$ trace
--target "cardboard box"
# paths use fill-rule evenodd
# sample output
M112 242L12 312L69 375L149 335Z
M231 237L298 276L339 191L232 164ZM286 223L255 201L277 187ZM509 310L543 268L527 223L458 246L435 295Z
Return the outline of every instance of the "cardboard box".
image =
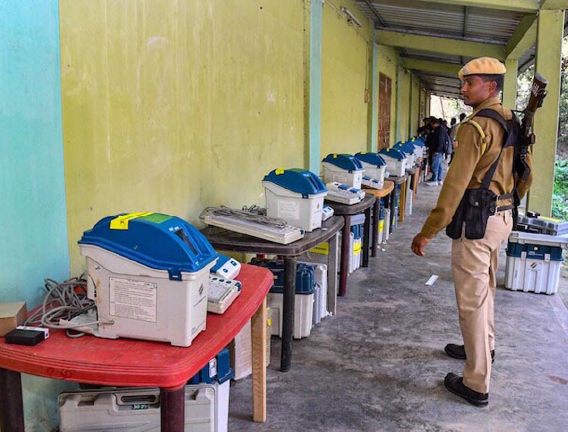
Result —
M27 317L27 310L25 302L15 302L13 303L0 303L0 337L4 337L7 333L15 329L19 325L23 325Z

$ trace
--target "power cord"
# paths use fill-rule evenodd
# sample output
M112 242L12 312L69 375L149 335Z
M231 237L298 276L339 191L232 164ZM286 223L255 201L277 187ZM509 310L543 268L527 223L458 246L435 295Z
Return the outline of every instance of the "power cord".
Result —
M44 288L47 292L45 295L41 308L39 309L26 320L25 325L39 325L50 328L71 330L79 327L83 327L98 324L114 324L114 322L109 322L98 320L90 322L78 324L59 324L60 320L64 320L69 321L76 317L87 313L96 308L95 302L87 297L86 287L87 283L84 274L79 277L75 277L60 283L52 279L46 278ZM67 332L68 337L80 337L85 333L71 333Z
M242 207L243 211L259 215L266 216L267 212L267 209L259 206L257 205L252 205L248 207L246 205Z

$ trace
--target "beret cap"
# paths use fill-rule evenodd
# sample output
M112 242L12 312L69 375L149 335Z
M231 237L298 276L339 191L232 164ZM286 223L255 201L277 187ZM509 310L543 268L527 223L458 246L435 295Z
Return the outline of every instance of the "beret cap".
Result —
M486 57L481 57L476 59L472 60L462 67L458 74L460 79L463 80L465 76L474 75L498 75L505 74L506 70L505 66L498 60L494 58Z

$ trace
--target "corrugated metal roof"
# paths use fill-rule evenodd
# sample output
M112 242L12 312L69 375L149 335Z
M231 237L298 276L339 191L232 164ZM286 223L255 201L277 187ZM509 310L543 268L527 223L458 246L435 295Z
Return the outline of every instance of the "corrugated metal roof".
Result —
M427 2L418 0L360 0L356 2L359 8L377 27L385 30L436 36L462 40L467 40L500 45L505 45L514 33L524 15L520 12ZM459 96L459 78L420 72L420 76L427 88L435 94ZM441 54L406 48L400 50L402 57L461 65L467 63L472 57ZM521 72L534 63L535 48L531 47L519 60L519 67ZM568 12L565 18L568 25ZM565 24L565 36L568 26Z
M446 63L450 63L461 64L461 60L460 56L452 55L448 54L436 53L411 49L406 48L405 51L405 56L408 57L424 60L435 61L442 61Z
M478 39L493 43L506 43L515 30L524 14L517 12L498 10L487 10L481 8L429 3L411 0L374 0L370 3L380 18L379 25L383 28L391 30L424 32L449 37L459 37L473 40ZM372 21L377 21L377 16L365 1L358 1L357 4L361 11Z

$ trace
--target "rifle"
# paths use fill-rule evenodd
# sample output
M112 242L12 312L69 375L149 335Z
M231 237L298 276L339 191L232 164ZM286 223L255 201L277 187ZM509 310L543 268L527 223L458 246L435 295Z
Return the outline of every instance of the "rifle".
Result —
M527 181L530 175L531 169L526 160L528 150L531 145L535 144L535 135L533 132L533 121L536 110L542 106L543 101L547 94L546 87L548 82L540 73L535 73L531 90L529 101L527 106L523 111L524 115L521 124L521 137L522 143L519 152L519 157L516 163L516 170L519 176L522 181Z

